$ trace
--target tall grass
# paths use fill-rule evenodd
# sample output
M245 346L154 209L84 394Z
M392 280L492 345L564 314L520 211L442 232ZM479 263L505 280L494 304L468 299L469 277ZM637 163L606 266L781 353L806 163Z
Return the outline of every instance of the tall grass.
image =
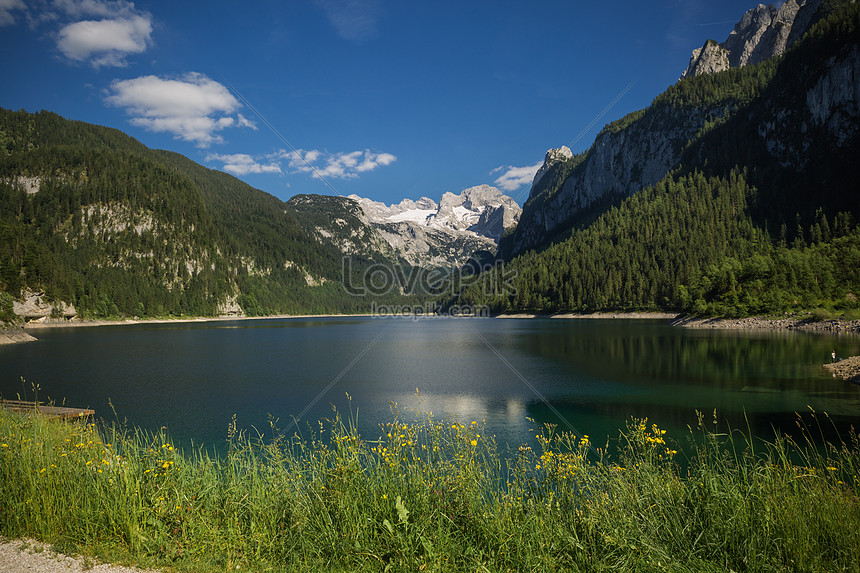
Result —
M0 533L8 537L33 536L68 551L102 558L191 571L378 570L409 571L619 571L860 571L860 452L856 435L839 444L802 443L779 437L754 449L752 440L736 432L718 433L704 422L691 435L686 457L664 431L644 420L633 420L610 450L595 447L587 438L544 427L534 443L502 456L479 422L440 421L428 416L419 422L403 423L394 415L377 440L368 441L337 417L305 437L279 435L264 440L231 430L229 452L220 458L200 450L179 452L166 434L98 428L88 424L50 422L40 417L0 413Z

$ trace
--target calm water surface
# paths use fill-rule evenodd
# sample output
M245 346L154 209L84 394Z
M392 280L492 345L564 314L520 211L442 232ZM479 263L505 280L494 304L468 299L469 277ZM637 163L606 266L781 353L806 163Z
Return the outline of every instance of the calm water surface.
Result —
M616 434L632 416L646 417L680 438L696 420L695 410L704 411L709 421L715 408L721 423L771 437L773 428L792 433L796 427L796 412L826 411L842 433L860 424L860 387L833 378L821 367L835 347L839 356L860 355L860 338L783 332L737 332L676 329L652 320L563 320L313 318L43 329L35 332L39 342L0 347L0 394L12 398L38 384L41 395L75 406L95 408L98 416L150 429L165 427L176 440L222 448L232 415L241 427L268 432L270 414L284 430L300 414L299 430L331 414L333 406L345 414L352 408L364 437L379 436L379 424L391 420L391 403L396 403L408 418L418 409L432 411L437 418L452 416L464 421L482 420L501 443L516 445L530 440L531 420L573 427L599 441Z

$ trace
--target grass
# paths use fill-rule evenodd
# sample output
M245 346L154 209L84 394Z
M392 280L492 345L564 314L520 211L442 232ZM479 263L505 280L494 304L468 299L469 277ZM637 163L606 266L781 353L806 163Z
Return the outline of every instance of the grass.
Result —
M306 436L250 437L232 428L229 453L219 458L201 451L179 452L166 435L70 423L0 412L0 534L9 537L30 536L52 544L59 550L98 558L183 571L233 571L338 570L361 571L860 571L860 451L855 435L838 444L802 443L779 437L761 446L737 432L720 433L704 422L685 439L687 455L664 431L644 420L633 420L610 448L595 448L589 439L543 427L534 443L502 456L479 422L438 421L429 415L419 422L402 423L395 413L378 440L368 441L337 417Z

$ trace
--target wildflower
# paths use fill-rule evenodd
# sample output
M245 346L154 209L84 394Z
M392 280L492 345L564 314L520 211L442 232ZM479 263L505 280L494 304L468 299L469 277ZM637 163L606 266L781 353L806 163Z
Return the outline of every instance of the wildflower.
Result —
M477 445L477 441L476 439L472 439L470 443L472 446L476 446Z

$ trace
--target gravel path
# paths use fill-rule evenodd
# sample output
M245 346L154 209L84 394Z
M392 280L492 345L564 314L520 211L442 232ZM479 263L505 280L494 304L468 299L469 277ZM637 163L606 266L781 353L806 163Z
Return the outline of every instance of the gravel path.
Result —
M71 557L53 552L47 545L28 539L8 540L0 539L0 573L72 573L76 572L109 573L159 573L153 570L144 570L136 568L110 564L102 564L86 563L84 559Z

